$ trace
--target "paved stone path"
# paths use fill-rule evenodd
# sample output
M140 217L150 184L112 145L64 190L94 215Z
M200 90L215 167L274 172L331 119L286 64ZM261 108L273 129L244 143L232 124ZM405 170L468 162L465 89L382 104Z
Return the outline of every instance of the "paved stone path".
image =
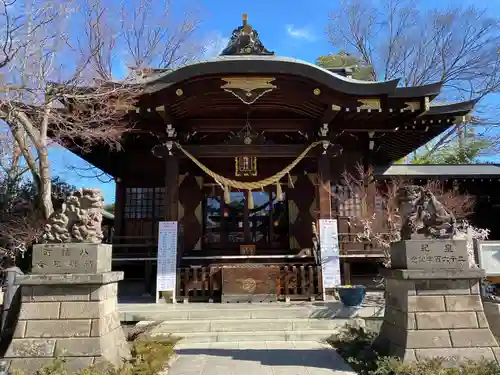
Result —
M315 342L265 342L255 343L251 342L219 343L203 344L178 344L176 350L179 357L168 372L168 375L354 375L355 373L329 345Z

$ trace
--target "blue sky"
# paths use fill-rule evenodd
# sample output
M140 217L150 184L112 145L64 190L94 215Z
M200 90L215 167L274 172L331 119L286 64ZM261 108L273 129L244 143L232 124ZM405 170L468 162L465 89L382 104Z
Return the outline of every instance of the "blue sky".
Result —
M293 57L312 62L320 55L324 55L335 51L326 38L325 30L328 20L328 14L337 0L274 0L246 2L238 2L226 0L201 0L204 11L203 23L200 31L206 35L216 35L223 41L227 41L233 29L241 24L241 16L244 12L248 13L249 18L248 22L258 31L262 41L267 48L274 51L279 55ZM78 187L98 187L102 189L106 203L114 202L115 187L113 182L104 184L94 178L84 178L79 176L73 171L68 170L68 165L84 169L87 165L82 160L71 153L62 149L58 148L51 151L52 169L53 173L70 183ZM478 1L443 1L439 3L427 0L417 0L422 8L439 7L460 3L465 5L472 4L478 5ZM500 0L490 0L487 5L491 16L500 15ZM82 172L87 176L92 174L88 172Z

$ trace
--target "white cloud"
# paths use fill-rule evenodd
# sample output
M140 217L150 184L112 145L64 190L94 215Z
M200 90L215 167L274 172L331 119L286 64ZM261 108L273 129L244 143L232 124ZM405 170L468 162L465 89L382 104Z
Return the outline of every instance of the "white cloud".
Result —
M208 59L213 58L219 56L222 51L227 45L229 41L229 37L223 37L219 35L217 35L214 37L209 39L205 50L202 57L205 59Z
M314 41L316 38L314 34L312 32L308 27L298 28L297 28L293 25L286 25L286 30L288 35L293 38L298 39L300 39L310 41Z

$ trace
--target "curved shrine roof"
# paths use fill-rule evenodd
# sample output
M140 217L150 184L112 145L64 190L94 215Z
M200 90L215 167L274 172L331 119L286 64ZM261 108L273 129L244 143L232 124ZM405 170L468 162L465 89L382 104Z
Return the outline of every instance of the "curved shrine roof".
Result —
M388 95L389 97L406 98L429 96L433 98L438 95L442 86L441 82L412 87L398 87L399 79L384 81L364 81L346 77L314 64L294 58L269 55L235 55L233 56L219 56L215 58L197 62L172 70L153 70L151 74L129 81L130 84L138 84L145 85L145 93L152 93L193 78L210 75L239 74L285 74L307 78L327 86L334 90L350 95L371 96Z
M438 82L412 87L398 87L399 79L384 81L369 81L357 80L339 73L343 68L327 69L305 61L289 57L276 56L274 52L267 49L261 41L258 32L248 22L248 17L246 13L242 17L242 24L233 30L232 35L227 45L218 57L196 62L174 69L148 69L139 76L127 82L131 84L143 85L145 94L153 94L157 92L198 78L231 75L278 75L303 78L345 95L362 98L375 97L393 99L403 102L407 99L431 101L438 96L443 86L443 82ZM476 101L441 105L432 103L427 107L424 116L451 115L465 111L472 111Z
M161 108L163 115L181 123L181 129L202 133L226 134L236 126L244 123L244 116L248 114L248 105L252 105L254 120L276 125L273 136L279 138L281 132L314 131L318 124L333 124L332 131L342 137L345 130L349 142L358 142L356 133L367 133L374 137L376 145L373 151L374 162L385 164L390 163L408 154L440 134L458 121L464 121L474 108L478 100L450 103L432 103L440 92L444 83L438 82L412 87L398 87L399 79L378 82L357 80L347 76L349 68L327 69L299 59L278 56L266 49L260 40L257 31L247 24L247 18L244 14L243 25L235 29L227 46L218 57L196 62L174 69L152 69L136 70L137 76L121 83L140 87L140 91L145 94L131 110L130 115L141 120L145 133L164 132L164 119L156 109ZM260 88L266 95L255 94L255 101L244 100L233 92L227 93L221 81L233 78L252 78L271 78L276 85L270 90L266 87ZM320 95L324 88L327 95ZM100 166L104 170L110 169Z

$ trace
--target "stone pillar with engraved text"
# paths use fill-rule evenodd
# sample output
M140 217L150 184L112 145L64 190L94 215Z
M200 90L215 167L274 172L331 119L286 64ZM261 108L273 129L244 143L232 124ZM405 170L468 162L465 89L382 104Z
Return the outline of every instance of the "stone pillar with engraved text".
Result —
M32 273L16 277L16 284L20 285L21 303L16 325L10 327L12 340L4 356L10 363L10 370L18 369L28 373L33 373L57 357L63 357L70 372L93 365L109 363L120 366L122 359L130 357L130 351L120 324L120 318L117 309L117 295L118 281L123 280L123 272L111 272L112 246L100 243L102 236L100 230L102 198L99 193L92 189L81 189L71 195L63 205L62 210L52 214L43 236L44 243L33 246Z
M454 239L455 219L433 195L430 191L418 186L406 186L398 192L399 208L402 218L401 241L394 243L391 248L391 268L385 270L386 294L386 302L383 326L375 343L380 353L399 357L408 362L437 357L446 357L450 365L455 366L462 360L485 358L491 360L500 359L500 349L486 318L480 292L480 282L486 272L482 269L472 267L469 261L466 240Z

